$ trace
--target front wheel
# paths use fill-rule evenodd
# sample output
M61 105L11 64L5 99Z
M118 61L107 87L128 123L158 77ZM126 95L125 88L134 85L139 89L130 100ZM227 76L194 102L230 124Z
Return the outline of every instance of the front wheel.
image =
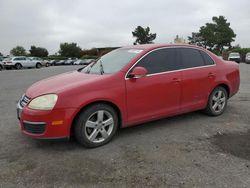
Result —
M96 104L87 108L80 113L75 122L74 129L75 136L78 142L86 147L90 147L91 148L101 146L109 142L115 134L117 130L118 126L118 117L116 112L113 108L108 105L104 104Z
M222 114L225 110L227 105L228 95L227 91L223 87L219 86L220 87L215 88L211 94L210 94L207 106L205 110L205 113L212 116L217 116Z

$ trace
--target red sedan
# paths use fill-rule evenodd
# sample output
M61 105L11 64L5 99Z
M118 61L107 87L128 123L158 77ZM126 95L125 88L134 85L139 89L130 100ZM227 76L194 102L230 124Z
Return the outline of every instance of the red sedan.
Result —
M113 51L103 56L97 61L78 71L69 72L40 81L31 86L21 98L17 105L18 118L20 119L21 129L23 133L34 138L58 138L69 137L73 133L81 145L88 147L96 147L104 144L110 141L119 127L126 127L166 117L198 110L204 110L208 115L215 116L221 115L226 108L228 99L238 92L240 82L239 66L236 62L224 61L205 49L196 46L186 45L161 45L151 44L149 45L141 45L121 48Z

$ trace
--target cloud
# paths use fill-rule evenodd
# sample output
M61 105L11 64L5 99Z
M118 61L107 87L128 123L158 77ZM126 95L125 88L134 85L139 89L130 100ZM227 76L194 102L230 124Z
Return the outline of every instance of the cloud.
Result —
M58 51L61 42L76 42L83 48L131 45L134 40L131 33L137 25L150 26L152 32L157 33L156 43L171 43L177 34L185 38L191 34L191 32L198 31L200 26L204 25L206 22L210 22L213 16L225 15L237 35L235 43L245 47L250 47L249 32L250 34L250 1L245 0L231 1L222 0L218 1L212 0L208 1L188 0L185 1L181 0L172 1L166 0L129 0L125 1L113 0L99 1L101 0L93 0L89 1L85 0L21 0L17 1L13 0L0 0L0 52L8 54L11 49L18 45L23 45L28 51L31 45L41 46L47 48L51 54Z

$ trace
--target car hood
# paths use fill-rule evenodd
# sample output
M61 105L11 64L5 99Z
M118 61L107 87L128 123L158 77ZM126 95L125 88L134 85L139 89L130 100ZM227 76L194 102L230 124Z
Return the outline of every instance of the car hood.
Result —
M69 72L52 77L39 81L34 84L27 89L26 94L29 98L33 98L41 95L53 93L58 94L66 90L70 90L70 89L84 85L89 84L103 78L104 75L88 74L76 71L72 71L74 72Z

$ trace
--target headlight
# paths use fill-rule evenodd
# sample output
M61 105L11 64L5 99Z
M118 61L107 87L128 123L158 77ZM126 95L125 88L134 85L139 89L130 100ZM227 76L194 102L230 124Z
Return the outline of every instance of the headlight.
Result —
M40 96L36 98L35 98L30 102L28 106L30 109L41 110L52 110L54 107L57 101L58 97L56 94L48 94L46 95Z

